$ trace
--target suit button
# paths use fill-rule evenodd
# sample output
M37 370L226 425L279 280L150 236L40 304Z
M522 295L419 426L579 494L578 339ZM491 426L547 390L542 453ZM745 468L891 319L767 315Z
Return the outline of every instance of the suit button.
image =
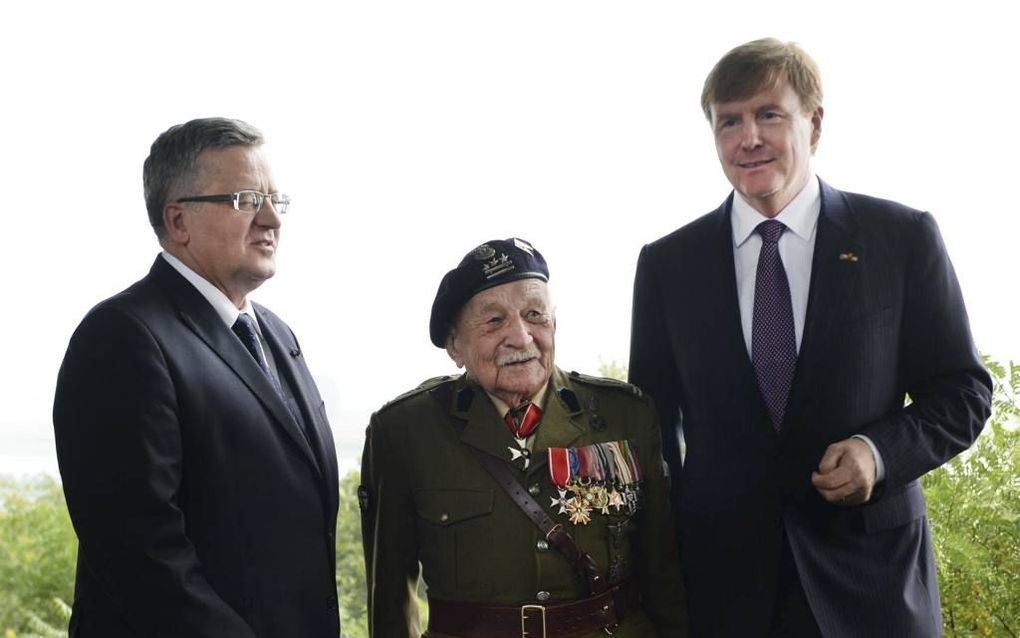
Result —
M541 492L541 487L537 484L532 484L528 489L529 494L534 497L538 496Z
M450 518L448 514L446 513L442 513L439 518L440 522L447 522Z
M331 611L335 611L337 608L337 602L335 596L331 595L326 598L326 608Z
M551 598L551 594L547 591L539 591L536 595L536 599L540 602L547 602Z
M548 542L544 539L539 539L536 544L537 551L542 552L546 552L549 550L549 546Z

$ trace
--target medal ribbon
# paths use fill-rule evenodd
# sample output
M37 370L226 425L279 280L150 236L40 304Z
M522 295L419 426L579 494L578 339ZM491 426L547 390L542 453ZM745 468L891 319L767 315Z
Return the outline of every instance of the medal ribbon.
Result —
M564 488L575 478L586 479L603 482L607 481L625 486L641 482L641 470L629 441L623 440L596 444L575 448L551 448L547 450L548 455L550 476L553 483L559 487Z
M540 408L531 402L509 409L504 418L504 419L512 435L519 439L525 439L537 428L540 423L542 412Z
M571 465L569 455L569 450L565 448L548 448L548 457L551 481L561 489L566 487L571 477Z

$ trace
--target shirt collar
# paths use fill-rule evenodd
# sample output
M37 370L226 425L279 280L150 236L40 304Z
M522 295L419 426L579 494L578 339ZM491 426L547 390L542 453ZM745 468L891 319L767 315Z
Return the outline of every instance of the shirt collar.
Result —
M821 206L821 193L818 179L812 174L804 187L792 201L774 218L784 224L788 230L805 240L810 240L816 228ZM731 218L734 246L739 247L745 243L765 217L751 206L739 193L735 191L732 205Z
M205 298L228 328L232 327L239 315L243 312L256 319L253 307L250 301L246 297L243 308L239 310L222 291L191 269L175 256L164 250L161 255L167 263L196 288L201 295ZM257 319L254 323L261 336L261 328Z
M486 393L493 403L499 415L505 418L506 414L510 411L510 406L497 397L487 392ZM529 400L533 403L544 410L543 401L550 383L548 382Z

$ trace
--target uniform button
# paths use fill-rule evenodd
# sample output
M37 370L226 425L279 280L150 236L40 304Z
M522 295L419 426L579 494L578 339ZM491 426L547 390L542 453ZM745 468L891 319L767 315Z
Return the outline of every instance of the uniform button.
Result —
M444 523L448 521L450 517L447 513L442 513L440 517L440 521Z
M528 489L529 494L532 496L538 496L541 492L541 487L537 484L532 484Z
M540 602L546 602L551 598L551 594L547 591L539 591L536 595L536 599Z
M539 539L536 544L536 549L540 552L545 552L549 550L549 543L544 539Z

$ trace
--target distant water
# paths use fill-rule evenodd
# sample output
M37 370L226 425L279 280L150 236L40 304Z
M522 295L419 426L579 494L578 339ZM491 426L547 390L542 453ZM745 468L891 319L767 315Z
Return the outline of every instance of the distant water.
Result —
M59 479L59 473L56 456L51 454L47 455L39 454L0 454L0 475L19 477L32 475L45 474Z
M56 455L34 454L6 454L0 453L0 475L18 477L29 476L43 474L59 479L59 473ZM358 458L342 454L347 450L338 450L338 457L339 473L341 477L353 470L359 469L359 463Z

